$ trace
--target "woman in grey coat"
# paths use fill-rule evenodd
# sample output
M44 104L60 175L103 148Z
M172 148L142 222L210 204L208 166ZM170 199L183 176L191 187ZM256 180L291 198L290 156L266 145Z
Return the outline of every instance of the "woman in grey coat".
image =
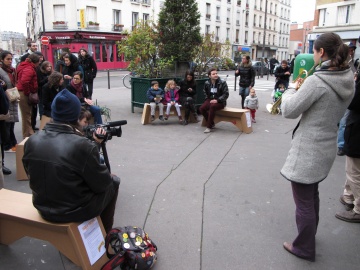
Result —
M308 77L297 91L298 81L282 95L282 113L285 118L295 119L301 116L300 120L293 132L291 147L281 173L283 177L291 182L293 195L296 207L296 220L298 231L298 235L292 243L285 242L284 247L287 251L298 257L311 261L315 261L315 236L319 219L319 199L318 184L327 177L336 156L337 147L336 143L337 133L337 126L352 98L354 93L354 85L353 74L347 63L348 48L337 34L328 32L321 35L314 43L314 62L318 67L312 76Z

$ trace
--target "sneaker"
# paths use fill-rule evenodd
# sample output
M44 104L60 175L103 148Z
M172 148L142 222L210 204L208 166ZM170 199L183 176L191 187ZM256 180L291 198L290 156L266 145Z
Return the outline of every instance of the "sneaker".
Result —
M170 115L165 115L165 118L163 119L168 120L169 116Z
M163 115L160 115L159 118L159 120L164 121L164 119Z
M336 213L335 217L339 219L347 222L356 223L360 223L360 214L357 213L353 210L348 211L340 212Z
M343 152L343 148L338 148L338 150L337 155L339 156L343 156L346 154Z
M188 121L186 120L184 120L182 124L184 125L188 125Z
M204 131L204 133L210 133L211 131L211 129L210 128L206 128Z
M251 121L253 122L251 123L256 123L256 121L253 117Z
M214 123L211 127L211 129L215 129L216 128Z
M183 120L182 116L179 116L179 121L182 122Z
M354 204L352 202L351 204L346 202L344 198L344 195L341 195L340 197L340 201L345 207L347 211L348 211L354 208Z
M155 116L153 115L151 115L151 121L154 121L155 120Z

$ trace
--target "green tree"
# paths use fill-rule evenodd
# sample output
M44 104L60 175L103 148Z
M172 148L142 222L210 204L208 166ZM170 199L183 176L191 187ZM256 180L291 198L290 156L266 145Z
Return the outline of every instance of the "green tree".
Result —
M159 14L158 28L160 43L160 56L167 58L174 57L174 61L191 61L195 55L196 51L203 40L200 33L200 14L198 10L198 6L196 0L166 0L162 9Z
M172 58L166 59L157 59L158 51L158 44L159 42L158 33L156 30L156 26L153 22L149 21L139 21L131 33L125 32L126 38L122 39L118 44L119 52L125 54L125 61L130 61L128 69L134 72L139 75L155 78L161 76L162 70L166 68L172 64Z

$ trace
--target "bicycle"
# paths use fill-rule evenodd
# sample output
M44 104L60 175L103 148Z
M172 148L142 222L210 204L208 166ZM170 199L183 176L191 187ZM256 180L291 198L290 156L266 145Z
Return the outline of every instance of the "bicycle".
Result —
M130 73L125 75L122 79L123 80L123 84L126 88L131 89L131 78L132 78L134 74L135 73L131 72Z

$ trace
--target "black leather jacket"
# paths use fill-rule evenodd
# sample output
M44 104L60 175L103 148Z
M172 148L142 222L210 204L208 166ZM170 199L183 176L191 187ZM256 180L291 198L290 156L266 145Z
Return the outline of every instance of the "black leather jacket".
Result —
M217 89L217 93L214 95L211 94L211 87L212 89L211 81L209 80L205 82L204 87L204 91L205 99L215 99L220 103L224 104L224 108L226 105L226 101L229 96L229 92L227 84L224 80L223 82L220 78L215 82L215 85Z
M106 166L100 163L99 151L97 145L76 131L71 126L64 124L48 123L43 130L31 136L25 144L24 149L23 163L30 180L30 185L33 195L33 203L44 219L54 222L81 222L90 219L99 215L115 194L113 180Z

